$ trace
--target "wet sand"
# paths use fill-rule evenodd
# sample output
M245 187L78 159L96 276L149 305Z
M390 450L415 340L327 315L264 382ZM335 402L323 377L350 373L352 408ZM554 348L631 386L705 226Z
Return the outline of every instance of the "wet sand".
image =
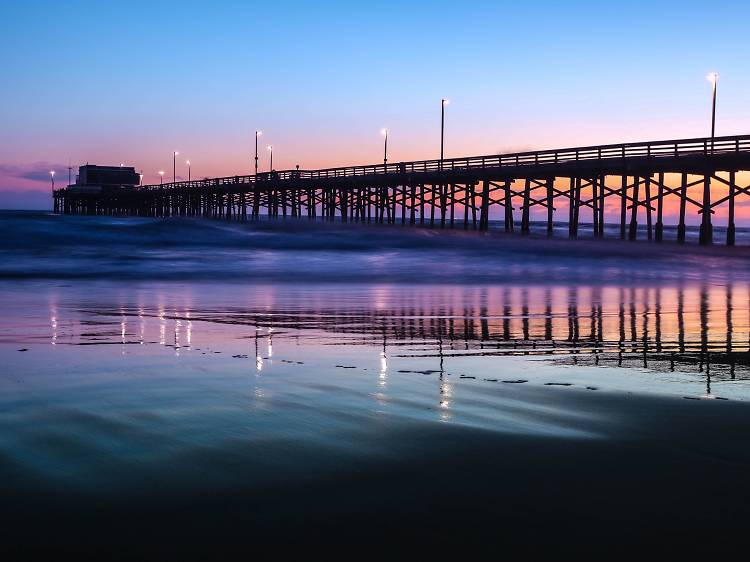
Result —
M93 552L147 553L154 549L180 555L201 551L212 555L240 551L253 554L263 547L278 548L280 552L309 545L343 548L351 544L378 551L396 548L401 541L428 553L456 547L463 551L549 553L649 546L649 552L721 551L742 545L748 513L746 476L749 462L747 448L738 446L748 436L748 412L745 404L689 403L670 400L572 392L561 398L567 407L605 419L586 428L597 433L596 438L583 439L506 434L461 426L442 426L389 420L349 436L358 446L347 449L312 447L291 440L258 445L239 438L214 443L174 457L162 467L110 468L108 476L121 482L115 494L91 497L33 480L5 457L3 461L5 549L18 545ZM537 407L550 402L538 389L523 397Z
M397 556L406 544L421 553L560 554L649 548L647 552L717 552L741 547L749 514L747 472L750 454L750 384L746 369L748 327L744 285L729 292L717 287L636 292L632 301L608 302L622 292L579 290L575 316L568 293L527 288L527 304L515 288L489 288L477 302L475 288L380 286L349 287L345 296L331 287L199 284L38 283L1 285L4 318L0 326L0 454L2 549L16 556L47 556L63 552L92 557L177 558L253 555L271 547L277 554L315 547L344 554L366 550ZM636 343L613 348L623 315ZM563 345L573 318L579 324L573 340ZM553 350L544 332L549 328L558 339ZM600 332L596 306L597 298L603 299ZM713 352L711 372L705 373L707 354ZM670 369L668 349L679 359ZM626 347L624 367L616 363ZM553 302L537 302L549 292Z

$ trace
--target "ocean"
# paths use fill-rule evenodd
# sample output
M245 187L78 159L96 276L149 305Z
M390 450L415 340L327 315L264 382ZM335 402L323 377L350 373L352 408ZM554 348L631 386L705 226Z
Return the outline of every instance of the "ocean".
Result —
M396 548L473 557L482 552L513 554L611 553L612 544L663 552L732 550L740 542L750 510L745 475L750 464L746 443L750 421L750 249L619 241L561 238L422 229L287 220L240 224L187 218L166 219L60 216L37 212L0 212L0 506L3 551L16 557L71 555L130 559L234 558L273 549L278 556L292 551L394 554ZM740 228L738 241L750 239Z

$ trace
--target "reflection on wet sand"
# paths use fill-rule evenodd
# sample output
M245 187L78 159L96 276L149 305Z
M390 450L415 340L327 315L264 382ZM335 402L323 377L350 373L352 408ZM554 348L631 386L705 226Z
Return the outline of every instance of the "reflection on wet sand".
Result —
M124 342L128 315L140 318L139 335L129 334L139 342L145 341L143 317L158 317L159 343L166 346L168 330L172 331L175 351L191 345L195 322L252 326L257 370L273 358L273 335L275 330L314 330L350 344L382 345L381 380L386 383L387 356L436 356L441 364L444 357L509 355L550 356L556 361L598 365L635 366L659 370L694 370L724 377L746 377L750 371L750 292L746 285L709 286L711 285L661 287L491 287L483 288L437 287L430 290L371 288L355 299L344 302L336 298L311 297L305 293L274 295L275 307L272 311L256 297L248 297L247 304L203 309L182 309L161 304L154 311L142 306L112 310L102 307L81 309L90 324L95 317L121 316L120 340ZM100 332L87 331L66 343L83 343L106 340L107 328ZM56 327L59 306L50 304L50 316L53 320L52 343L60 343ZM264 339L265 350L259 349L258 339ZM260 292L266 298L271 288Z

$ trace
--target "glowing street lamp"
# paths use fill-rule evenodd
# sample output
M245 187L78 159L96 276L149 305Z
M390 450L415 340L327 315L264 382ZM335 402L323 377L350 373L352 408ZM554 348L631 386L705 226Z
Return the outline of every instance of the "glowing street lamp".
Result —
M160 185L164 184L163 183L163 177L165 172L162 170L161 170L158 172L160 176Z
M717 91L718 73L714 72L710 72L705 78L712 84L712 107L711 130L711 147L712 153L714 148L715 127L716 107Z
M389 129L385 128L381 129L381 133L384 137L384 165L387 166L387 155L388 141Z
M188 167L188 180L190 183L191 179L191 164L190 160L186 160L186 163Z
M56 171L52 170L49 172L51 180L51 186L53 192L55 187L54 184L54 178L55 172Z
M179 153L178 151L173 151L173 183L176 182L176 156L180 154Z
M441 99L441 130L440 153L440 168L443 169L444 149L444 134L445 112L445 106L449 104L451 100L445 99Z
M261 130L256 130L255 133L255 174L257 177L258 171L258 137L262 135L263 134Z
M139 174L139 186L143 185L142 184L143 179L144 175L142 171Z
M270 153L270 172L273 172L273 147L274 146L270 145L267 147Z

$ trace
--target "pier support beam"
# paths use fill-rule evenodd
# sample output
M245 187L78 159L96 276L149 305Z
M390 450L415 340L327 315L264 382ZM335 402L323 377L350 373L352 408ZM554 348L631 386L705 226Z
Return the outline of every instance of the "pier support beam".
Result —
M531 180L528 178L526 178L525 182L523 198L522 216L521 227L521 234L528 234L530 231L530 200Z
M546 195L547 217L547 227L546 231L548 236L552 236L554 228L553 218L554 208L553 203L554 191L554 178L549 177L546 181Z
M514 228L514 223L512 202L511 189L511 180L506 180L504 184L504 207L505 213L504 228L505 232L513 232Z
M645 178L645 186L644 184L645 192L646 218L647 218L647 238L650 242L653 238L652 210L651 200L652 202L651 193L651 185L652 175L650 171Z
M484 231L488 230L489 226L488 224L489 220L489 205L490 201L489 197L490 187L490 181L484 180L482 185L483 185L481 200L481 204L480 221L479 226L480 230Z
M599 200L598 210L599 212L598 227L599 231L598 234L600 238L604 237L605 198L606 194L606 174L602 174L600 177Z
M631 218L629 226L629 232L628 239L632 241L637 240L637 229L638 227L637 218L639 199L639 194L640 176L634 176L632 205Z
M577 238L579 229L579 223L581 200L582 181L580 177L576 177L574 184L573 215L573 219L571 225L572 233L571 238Z
M686 210L687 197L688 177L687 173L681 173L680 197L679 220L677 231L677 239L678 243L684 243L686 234L685 216Z
M731 246L735 245L735 224L734 220L735 216L735 199L736 177L735 171L729 171L729 184L728 207L728 217L726 239L726 245Z
M599 198L598 193L599 187L598 182L598 178L595 174L591 180L592 196L591 200L592 204L592 223L593 237L596 238L599 236Z
M628 176L624 173L621 178L620 205L620 239L624 241L626 237L627 203L627 197L628 183L627 185Z
M700 227L699 242L702 245L711 245L713 242L713 231L711 219L711 196L710 192L711 178L710 172L704 175L704 182L702 208L701 210L702 218Z
M469 216L470 198L470 185L466 184L464 188L464 210L463 229L466 230L468 229ZM473 202L470 204L473 205Z
M575 178L571 177L569 180L569 188L568 192L569 206L568 221L569 237L572 238L574 237L574 230L573 223L574 225L575 203Z
M664 186L664 173L660 172L658 175L658 183L657 190L658 188L657 203L657 219L655 229L655 240L660 243L663 239L663 208Z

